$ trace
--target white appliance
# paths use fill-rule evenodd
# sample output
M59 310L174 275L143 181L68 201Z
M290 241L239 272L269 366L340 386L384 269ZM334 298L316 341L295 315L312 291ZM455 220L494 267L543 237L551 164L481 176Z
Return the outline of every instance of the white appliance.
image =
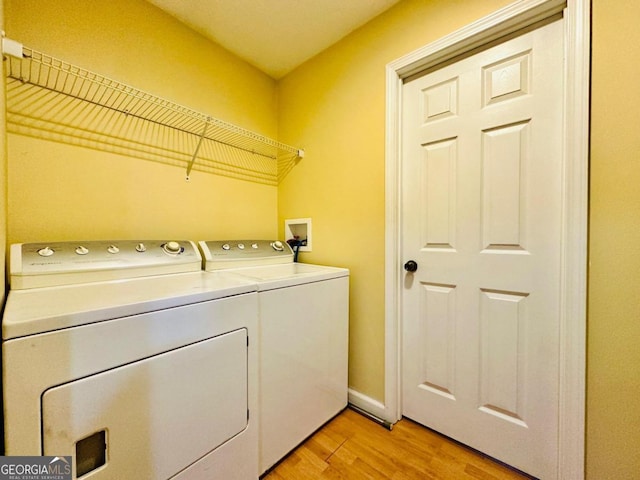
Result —
M222 274L214 275L202 272L202 258L195 244L188 241L121 241L105 242L18 244L11 246L9 293L2 323L3 345L3 387L6 455L72 455L74 478L99 479L207 480L252 479L258 478L257 395L257 297L255 283Z
M293 263L293 254L288 244L277 241L203 241L199 243L205 257L205 269L210 272L225 271L256 282L259 300L259 349L260 473L264 473L317 429L346 407L348 392L348 331L349 273L348 269L297 263Z

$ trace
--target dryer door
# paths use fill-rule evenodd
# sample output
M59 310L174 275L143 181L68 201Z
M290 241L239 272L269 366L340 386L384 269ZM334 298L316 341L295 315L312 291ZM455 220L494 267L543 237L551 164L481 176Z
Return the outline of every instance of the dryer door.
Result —
M79 478L85 475L92 480L107 479L168 479L246 428L248 412L247 379L247 330L241 329L49 389L42 397L43 427L43 455L73 455L75 460L74 471Z

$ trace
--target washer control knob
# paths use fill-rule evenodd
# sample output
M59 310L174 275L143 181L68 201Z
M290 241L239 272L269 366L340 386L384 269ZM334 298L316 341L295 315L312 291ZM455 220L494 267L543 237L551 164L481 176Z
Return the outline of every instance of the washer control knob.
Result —
M119 249L116 245L110 245L107 249L108 253L114 254L119 253L120 250Z
M174 241L169 241L162 245L162 247L165 253L169 254L174 255L180 254L182 252L182 248L178 242Z
M244 250L245 246L243 243L240 243L237 245L240 250Z
M227 243L222 245L222 249L226 251L226 250L230 250L231 246Z
M259 247L258 243L252 243L251 247L254 249L258 249Z
M278 240L271 243L272 248L277 251L283 251L284 249L283 243L282 242Z
M89 253L89 250L85 247L81 245L82 246L78 246L75 250L76 254L81 255L85 255Z
M41 256L43 257L47 257L52 255L54 254L54 250L47 246L46 247L39 249L37 253Z
M142 253L146 251L146 245L145 247L144 243L138 243L135 248L136 251Z

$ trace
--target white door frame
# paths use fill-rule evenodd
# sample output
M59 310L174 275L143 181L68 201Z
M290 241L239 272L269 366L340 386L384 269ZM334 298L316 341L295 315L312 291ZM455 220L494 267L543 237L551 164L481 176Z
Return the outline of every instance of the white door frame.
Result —
M401 108L402 85L405 78L564 11L565 27L565 101L562 238L562 254L560 332L559 465L557 479L584 479L585 424L586 320L589 121L590 25L590 2L585 0L519 0L437 41L415 51L387 65L386 72L386 120L385 293L385 402L374 412L392 424L401 417L401 320L402 266L400 233L401 229Z

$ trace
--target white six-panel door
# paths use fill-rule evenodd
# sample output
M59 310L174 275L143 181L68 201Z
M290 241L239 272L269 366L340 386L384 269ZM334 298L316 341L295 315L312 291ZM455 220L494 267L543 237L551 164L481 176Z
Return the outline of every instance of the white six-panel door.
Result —
M558 414L560 274L563 131L563 21L558 20L404 83L402 125L402 252L404 261L415 260L419 266L415 273L405 273L402 301L402 414L539 478L555 478L558 460Z

